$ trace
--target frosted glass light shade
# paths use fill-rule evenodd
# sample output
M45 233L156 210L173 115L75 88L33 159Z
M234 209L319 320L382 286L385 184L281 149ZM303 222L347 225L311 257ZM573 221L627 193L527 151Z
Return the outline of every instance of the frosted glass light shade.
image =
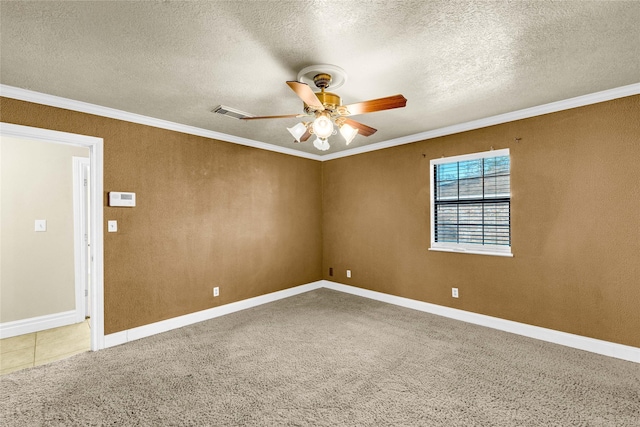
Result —
M314 147L321 151L325 151L329 149L331 147L330 146L327 139L316 138L313 143Z
M297 142L300 142L300 138L304 135L307 129L305 125L302 123L298 123L298 124L290 128L286 129L290 132Z
M313 130L317 137L321 139L325 139L332 135L333 131L333 124L329 117L323 114L317 117L314 121L312 126Z
M343 136L345 140L347 146L351 142L358 133L358 130L347 124L343 124L340 128L340 132L342 136Z

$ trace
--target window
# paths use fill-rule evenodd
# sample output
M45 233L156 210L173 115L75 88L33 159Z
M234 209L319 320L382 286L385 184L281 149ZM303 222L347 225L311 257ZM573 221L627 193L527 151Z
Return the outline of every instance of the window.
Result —
M510 189L510 158L508 149L430 160L431 187L431 250L449 251L511 256Z

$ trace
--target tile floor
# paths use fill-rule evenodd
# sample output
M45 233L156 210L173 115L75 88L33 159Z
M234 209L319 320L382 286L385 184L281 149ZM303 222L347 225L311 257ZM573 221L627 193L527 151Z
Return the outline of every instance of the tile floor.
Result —
M90 335L89 320L76 324L0 340L0 375L23 369L41 365L90 350Z

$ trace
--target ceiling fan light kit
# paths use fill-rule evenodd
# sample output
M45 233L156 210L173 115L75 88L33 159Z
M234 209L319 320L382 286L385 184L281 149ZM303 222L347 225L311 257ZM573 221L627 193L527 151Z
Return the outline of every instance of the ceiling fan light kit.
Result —
M292 127L286 129L289 131L296 141L296 142L300 142L300 141L302 137L307 131L307 125L305 122L301 122Z
M330 147L330 146L327 139L316 137L316 138L313 144L318 150L323 151L327 151Z
M324 64L307 67L298 73L298 81L288 81L287 84L303 102L303 110L305 114L296 114L272 116L244 117L240 120L268 119L302 117L313 117L313 121L300 123L287 129L298 143L306 141L313 135L317 135L312 145L322 152L330 148L328 138L337 133L334 126L337 126L347 145L359 134L368 137L378 130L348 118L348 116L405 107L407 101L402 94L343 106L341 98L337 94L325 91L330 85L334 89L343 85L346 81L346 73L339 67L332 65ZM315 93L311 88L310 83L314 84L320 91Z
M358 130L345 123L340 128L340 132L346 142L346 145L349 145L350 143L355 137L358 133Z
M332 135L334 132L333 122L330 119L328 114L323 112L318 114L312 124L313 134L317 135L318 138L325 139Z

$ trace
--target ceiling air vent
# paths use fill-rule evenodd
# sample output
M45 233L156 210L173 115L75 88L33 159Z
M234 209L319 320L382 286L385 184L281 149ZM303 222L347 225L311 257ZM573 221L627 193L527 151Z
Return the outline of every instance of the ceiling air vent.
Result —
M234 109L223 105L220 105L211 110L215 113L228 117L236 119L240 119L248 117L254 117L254 115Z

